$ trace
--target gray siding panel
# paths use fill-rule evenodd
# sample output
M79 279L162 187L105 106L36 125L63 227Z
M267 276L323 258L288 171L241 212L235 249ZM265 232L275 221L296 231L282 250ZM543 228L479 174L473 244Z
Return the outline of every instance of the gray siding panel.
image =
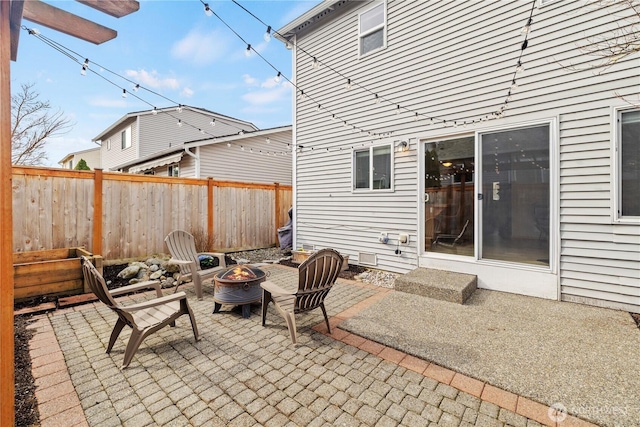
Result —
M595 59L580 51L590 37L605 35L633 12L615 13L581 1L562 1L535 8L533 31L523 57L525 72L517 77L521 87L515 90L504 119L453 130L430 124L423 116L417 123L409 113L395 114L395 107L384 101L375 105L373 93L425 115L468 121L495 110L504 102L523 38L519 31L529 15L531 2L414 2L387 0L387 48L363 58L358 58L357 15L371 5L364 1L338 19L324 23L317 31L301 35L296 43L326 64L315 71L310 58L299 50L296 55L296 82L309 98L296 100L296 143L305 147L296 159L297 245L330 246L355 257L358 251L377 253L379 268L405 272L415 267L421 250L416 245L419 227L418 165L416 140L477 131L497 125L519 125L533 120L558 119L559 191L560 235L559 276L562 299L640 311L640 226L613 223L611 212L613 184L611 180L611 107L626 105L618 96L638 96L638 54L597 73L588 67ZM356 192L351 191L351 164L352 148L371 143L371 138L333 122L328 111L356 126L377 133L392 132L390 137L376 143L413 139L412 151L395 154L394 192ZM401 231L410 233L411 243L396 257L394 240ZM355 86L349 91L344 89L345 80L328 68L351 78ZM377 241L381 231L390 233L391 244L383 245ZM358 89L357 83L365 85L371 92Z

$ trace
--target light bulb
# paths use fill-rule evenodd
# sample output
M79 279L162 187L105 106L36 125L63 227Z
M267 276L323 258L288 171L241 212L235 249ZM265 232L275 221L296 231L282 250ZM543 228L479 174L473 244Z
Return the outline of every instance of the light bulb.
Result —
M215 126L216 125L216 121L215 118L212 118L210 122L210 123L211 126Z
M266 143L269 144L270 143L270 139L268 136L266 139Z
M244 135L244 130L241 130L237 133L240 135Z
M352 86L351 81L351 80L352 79L348 78L346 84L345 83L345 88L346 90L350 90Z
M316 108L316 111L319 111L317 112L321 111L321 105L318 104Z
M417 111L415 114L414 121L416 121L416 123L419 119L419 115Z
M241 145L240 147L242 151L246 151L245 150L244 146Z
M380 104L380 99L378 95L376 93L375 96L375 102L376 104Z
M227 144L227 147L231 147L231 143L227 142L226 146Z
M398 103L396 111L396 115L399 115L401 110L400 111L400 106Z
M269 42L271 39L271 26L268 26L266 31L263 36L263 39L266 41L264 42Z
M516 69L517 74L518 73L522 73L524 71L524 67L521 62L522 61L518 61Z
M122 94L122 98L126 98L127 96L127 94L126 89L123 89Z
M532 21L531 18L529 18L525 26L522 28L521 33L526 34L528 34L531 30L531 25Z
M182 127L183 124L181 120L179 119L177 123L178 128L179 127Z
M177 112L180 113L183 111L183 108L181 104L180 103L176 109Z
M206 16L210 16L209 17L213 15L213 12L209 6L208 2L207 4L206 2L204 5L204 14L205 12Z
M137 92L139 90L140 86L139 84L136 84L133 89L134 92Z
M157 115L158 112L156 107L154 107L152 111L152 115Z
M87 66L83 65L80 73L82 76L86 76L86 67Z
M278 83L281 81L281 73L279 70L277 74L274 78L274 80L277 84Z
M317 57L313 57L313 61L312 66L313 69L318 69L319 67L319 63L317 59L315 58Z
M513 90L519 87L518 86L518 85L515 79L513 79L512 82L511 89Z
M245 55L246 57L250 57L251 55L251 44L249 44L248 43L247 48L245 51Z

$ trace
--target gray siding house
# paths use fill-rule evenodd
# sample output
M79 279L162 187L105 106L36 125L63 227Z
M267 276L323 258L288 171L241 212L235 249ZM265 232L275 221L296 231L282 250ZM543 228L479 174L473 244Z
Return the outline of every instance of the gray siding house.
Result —
M100 147L88 149L67 154L65 157L58 162L62 168L69 169L74 169L81 160L85 160L87 166L91 169L93 169L101 167L101 160L100 156L101 152Z
M625 3L546 0L497 2L479 1L324 1L278 31L278 37L292 48L295 87L293 138L297 150L293 164L295 247L333 247L360 264L401 273L424 267L474 274L482 288L640 312L640 111L637 107L640 81L640 57L637 51L603 67L597 43L617 41L635 14Z
M101 145L102 169L122 172L198 178L211 177L215 179L247 182L291 184L291 126L261 130L250 123L187 105L163 109L129 113L93 139Z

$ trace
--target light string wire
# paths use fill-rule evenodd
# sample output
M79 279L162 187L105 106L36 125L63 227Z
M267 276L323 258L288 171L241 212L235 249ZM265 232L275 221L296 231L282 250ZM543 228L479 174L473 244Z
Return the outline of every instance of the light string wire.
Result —
M528 30L532 22L533 11L537 0L532 0L530 13L526 26L525 38L521 46L520 53L507 95L503 104L495 111L479 118L476 117L469 121L461 119L449 120L433 115L429 115L415 111L394 101L379 95L375 92L347 76L319 59L317 55L312 54L296 43L286 39L282 34L275 30L273 32L287 42L313 60L314 64L320 64L341 77L351 86L355 86L374 96L375 102L379 102L384 101L393 106L399 111L403 110L407 112L414 113L415 121L420 117L427 119L432 123L439 122L444 126L451 125L455 127L460 123L464 126L468 124L475 124L493 118L500 118L504 116L504 111L507 107L511 99L512 92L516 87L516 74L522 70L522 58L524 50L528 45ZM232 0L232 2L269 29L273 28L236 0ZM317 106L320 110L321 106L318 102Z
M239 130L240 132L226 135L216 135L208 132L203 129L184 120L167 110L173 107L168 107L160 109L150 102L144 99L140 96L101 74L90 66L93 65L134 85L136 90L141 89L164 99L178 106L177 110L185 106L161 94L143 86L134 81L111 70L96 62L91 61L84 56L46 36L42 35L38 30L29 28L23 25L21 28L37 39L81 66L84 71L88 71L121 90L123 94L130 95L143 103L152 107L155 112L165 114L174 119L179 126L187 126L198 131L202 134L208 136L215 141L220 138L225 138L245 134L251 135L252 131L246 130L227 122L223 123L228 126ZM270 155L288 155L287 151L266 151L258 150L258 153ZM227 145L237 145L244 151L246 151L244 146L234 142L228 142ZM275 139L273 142L287 145L287 150L292 145ZM196 113L215 119L208 114L195 110ZM253 152L253 147L249 147L250 152ZM185 142L195 142L198 140ZM272 142L269 138L268 143Z
M264 56L258 51L243 37L233 28L217 13L212 9L208 8L208 14L214 16L223 24L240 40L247 46L247 50L253 51L260 58L283 78L293 87L296 89L296 93L300 92L300 96L305 99L309 99L316 104L318 109L323 109L320 104L310 96L304 92L305 91L283 73ZM366 132L371 137L384 138L382 137L390 136L390 133L376 133L362 129L350 123L336 114L326 109L324 109L327 112L331 115L332 119L342 121L344 126L352 129L355 131ZM209 5L202 0L198 0L207 8Z

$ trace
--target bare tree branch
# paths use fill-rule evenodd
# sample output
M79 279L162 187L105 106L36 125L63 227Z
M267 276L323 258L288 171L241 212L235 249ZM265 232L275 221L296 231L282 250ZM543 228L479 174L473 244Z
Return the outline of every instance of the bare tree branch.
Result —
M12 126L11 130L12 138L12 164L29 165L43 165L47 159L45 148L49 138L61 135L67 132L73 127L73 123L66 119L62 111L58 110L51 112L51 107L48 101L40 101L38 92L33 89L34 83L21 84L21 91L12 95L11 104Z

